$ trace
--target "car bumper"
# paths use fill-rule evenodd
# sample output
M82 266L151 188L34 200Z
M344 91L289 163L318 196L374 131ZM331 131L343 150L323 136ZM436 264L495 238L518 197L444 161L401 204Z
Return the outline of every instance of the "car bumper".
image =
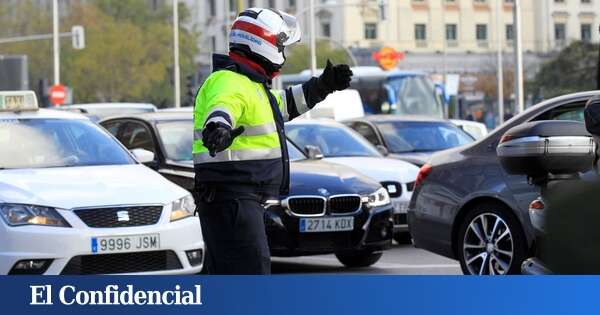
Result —
M199 222L195 216L174 222L160 223L151 226L108 228L98 228L78 227L66 228L35 226L10 227L0 221L0 274L8 274L20 260L47 259L50 263L45 272L37 274L51 275L73 273L95 274L94 270L102 270L101 266L91 266L95 264L112 264L113 274L191 274L198 273L202 270L205 247ZM97 237L139 235L158 234L160 242L158 248L151 251L135 252L129 252L125 254L93 254L91 248L91 238ZM201 262L191 265L186 252L192 250L202 250ZM162 259L168 260L164 262L165 268L159 268L163 264ZM119 272L120 267L128 272ZM154 265L148 270L150 262Z
M339 232L299 233L299 218L289 216L281 207L271 207L266 211L265 220L270 249L273 256L282 256L286 257L295 256L360 251L379 251L387 249L391 246L393 232L392 213L392 206L386 206L363 211L355 216L353 231Z
M394 234L408 232L407 214L412 193L406 193L401 196L396 198L391 198L393 209L393 230Z

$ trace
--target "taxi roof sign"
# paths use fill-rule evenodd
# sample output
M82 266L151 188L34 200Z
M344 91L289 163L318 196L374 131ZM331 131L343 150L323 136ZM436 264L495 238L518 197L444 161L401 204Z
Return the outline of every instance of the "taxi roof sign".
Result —
M37 98L34 91L0 91L0 111L11 111L15 112L22 111L31 111L38 110Z

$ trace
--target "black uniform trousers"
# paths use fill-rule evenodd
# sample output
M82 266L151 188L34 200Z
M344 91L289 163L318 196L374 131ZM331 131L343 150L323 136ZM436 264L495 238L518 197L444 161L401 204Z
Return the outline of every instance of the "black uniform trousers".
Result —
M270 274L271 268L270 255L264 222L264 208L262 204L262 196L258 194L248 193L212 191L201 195L196 202L206 248L205 265L209 274L225 275Z

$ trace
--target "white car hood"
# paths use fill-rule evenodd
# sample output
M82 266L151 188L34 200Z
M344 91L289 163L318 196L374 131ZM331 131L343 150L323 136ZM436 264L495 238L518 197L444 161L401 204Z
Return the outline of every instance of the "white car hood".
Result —
M82 207L117 205L150 204L167 204L186 195L187 191L170 182L154 171L142 165L137 164L133 165L95 166L32 169L0 170L0 202L31 204L67 209Z
M379 182L386 181L395 181L403 183L407 183L415 181L419 171L418 167L410 163L403 161L394 159L373 157L330 157L325 159L326 161L345 165L354 169Z

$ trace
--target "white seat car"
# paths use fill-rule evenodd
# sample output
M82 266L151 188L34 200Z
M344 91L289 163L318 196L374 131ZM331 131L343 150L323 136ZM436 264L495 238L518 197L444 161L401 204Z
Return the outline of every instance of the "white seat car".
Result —
M317 119L313 120L303 119L298 119L286 124L286 133L289 139L306 152L310 156L315 155L311 151L318 149L316 154L322 154L326 161L346 165L377 181L388 190L394 209L394 239L400 243L407 243L411 240L406 219L407 210L413 191L419 168L411 163L395 159L387 158L375 147L360 135L353 130L340 123L327 119Z
M199 220L194 216L195 204L189 193L140 163L154 158L152 153L142 150L130 153L106 131L82 115L63 111L38 109L35 93L27 91L0 93L0 274L187 274L200 272L203 264L204 246Z

